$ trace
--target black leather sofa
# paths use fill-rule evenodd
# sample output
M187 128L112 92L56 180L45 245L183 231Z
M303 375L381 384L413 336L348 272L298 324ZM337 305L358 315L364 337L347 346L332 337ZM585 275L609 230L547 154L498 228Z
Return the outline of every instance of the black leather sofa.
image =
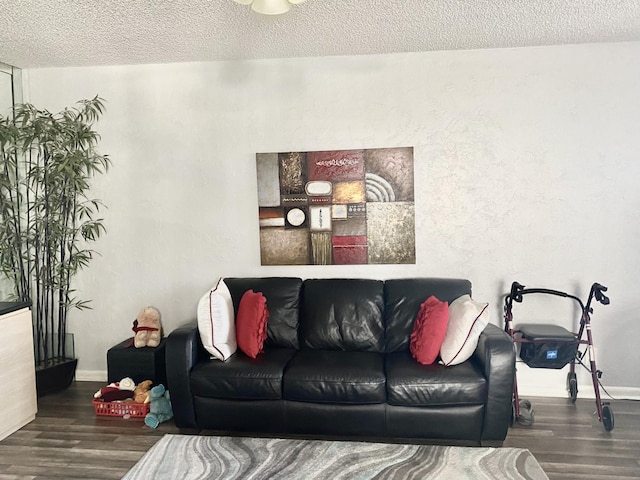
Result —
M515 369L515 356L511 338L492 323L485 327L472 358L457 366L423 365L416 362L408 350L414 320L422 302L431 295L449 302L464 294L471 294L471 284L468 280L422 278L385 280L351 279L308 279L273 277L269 278L225 278L236 309L244 292L250 289L264 293L270 314L264 352L253 360L239 351L226 361L212 360L201 344L196 322L174 330L167 339L166 354L167 377L176 424L180 429L291 434L460 440L499 447L506 436L512 413L512 394Z

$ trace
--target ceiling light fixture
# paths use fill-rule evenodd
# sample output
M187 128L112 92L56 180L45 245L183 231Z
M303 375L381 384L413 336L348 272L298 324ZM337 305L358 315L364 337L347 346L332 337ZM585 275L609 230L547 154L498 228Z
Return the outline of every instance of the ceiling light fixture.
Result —
M258 13L269 15L276 15L286 13L290 8L291 4L297 5L304 2L306 0L233 0L236 2L243 5L251 5L252 10Z

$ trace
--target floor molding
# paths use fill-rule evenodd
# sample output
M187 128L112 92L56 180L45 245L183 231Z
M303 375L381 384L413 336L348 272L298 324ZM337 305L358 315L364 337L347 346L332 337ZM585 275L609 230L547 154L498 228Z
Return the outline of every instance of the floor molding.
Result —
M543 385L529 385L525 387L519 385L519 396L522 398L530 396L541 397L568 398L568 393L566 389L563 385L559 386ZM630 400L640 400L640 388L628 387L605 387L613 399L621 400L625 399ZM593 384L578 384L578 398L588 398L595 399L595 394ZM601 400L606 401L610 398L601 387L600 392Z
M568 394L562 381L560 384L534 384L530 383L525 385L519 384L519 395L522 397L532 396L543 397L567 398ZM640 388L632 387L613 387L604 386L614 399L620 399L640 400ZM76 381L92 381L107 382L107 372L103 370L76 370ZM578 386L578 394L579 398L596 398L592 383L580 383ZM604 391L601 390L601 397L604 402L609 398Z
M77 381L92 381L107 382L107 371L103 370L76 370L75 379Z

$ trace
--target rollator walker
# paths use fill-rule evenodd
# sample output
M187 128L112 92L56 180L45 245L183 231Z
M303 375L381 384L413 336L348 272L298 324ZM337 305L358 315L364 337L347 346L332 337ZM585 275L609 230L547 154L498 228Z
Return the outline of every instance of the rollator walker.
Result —
M586 305L576 296L561 291L539 288L527 288L517 282L513 282L510 293L506 296L504 309L505 329L515 344L520 344L520 357L530 368L543 368L560 369L569 364L570 369L567 375L567 387L571 401L575 402L578 392L578 387L575 367L578 362L590 371L595 394L598 418L607 432L614 429L614 415L609 402L602 402L600 392L600 379L603 373L597 369L591 327L590 315L594 312L591 304L594 299L603 305L608 305L611 301L604 294L608 289L597 283L592 284ZM581 316L578 332L571 332L560 326L549 324L524 324L513 326L513 302L522 303L525 296L530 294L541 294L562 297L575 301L580 306ZM520 400L518 395L517 378L514 378L512 425L515 421L524 425L531 425L535 419L531 403L527 400ZM589 366L585 365L582 360L588 351L589 355ZM588 346L583 352L579 352L582 345ZM586 332L586 339L582 338Z

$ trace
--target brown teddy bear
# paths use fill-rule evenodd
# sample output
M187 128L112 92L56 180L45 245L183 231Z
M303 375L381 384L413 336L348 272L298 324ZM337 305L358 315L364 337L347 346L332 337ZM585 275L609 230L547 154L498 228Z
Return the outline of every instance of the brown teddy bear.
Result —
M146 346L153 347L157 347L159 344L162 337L161 316L159 311L155 307L148 306L142 310L134 321L132 330L135 332L134 339L134 346L137 348L141 348Z
M137 385L134 392L133 400L137 403L150 403L150 398L149 394L151 389L152 384L152 380L144 380Z

